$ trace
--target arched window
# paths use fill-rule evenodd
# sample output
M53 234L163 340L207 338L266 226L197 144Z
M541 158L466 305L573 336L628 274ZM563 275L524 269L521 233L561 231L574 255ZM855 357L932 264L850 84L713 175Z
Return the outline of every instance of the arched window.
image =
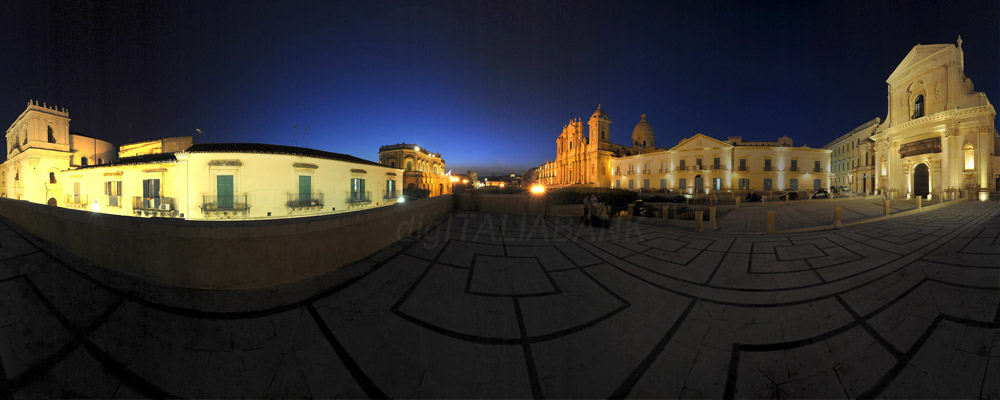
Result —
M913 110L913 115L912 119L920 118L920 117L924 116L924 95L918 95L914 101Z
M407 160L405 165L406 167L404 168L408 171L412 171L413 169L413 161L411 160Z
M88 164L88 158L86 157L81 157L81 166L87 166Z
M966 143L963 148L964 154L964 160L965 170L971 170L975 169L975 161L974 152L975 154L974 146L970 143Z
M51 143L56 143L56 139L55 139L53 130L50 125L47 130L48 136L48 142Z
M99 165L103 164L103 159L101 158L99 158L97 164Z
M394 168L395 166L395 160L390 160L389 162L389 166Z
M53 184L57 183L56 178L54 172L50 172L49 175L49 183Z

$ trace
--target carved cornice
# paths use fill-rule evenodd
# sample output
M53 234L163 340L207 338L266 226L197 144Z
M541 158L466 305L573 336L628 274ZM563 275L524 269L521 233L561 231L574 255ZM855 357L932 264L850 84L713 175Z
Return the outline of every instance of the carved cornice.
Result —
M991 105L980 106L967 108L947 110L892 126L875 135L877 138L881 138L892 135L900 131L922 125L941 122L949 119L964 118L980 115L995 116L995 110Z
M944 136L947 137L956 136L960 133L958 128L949 128L944 131Z

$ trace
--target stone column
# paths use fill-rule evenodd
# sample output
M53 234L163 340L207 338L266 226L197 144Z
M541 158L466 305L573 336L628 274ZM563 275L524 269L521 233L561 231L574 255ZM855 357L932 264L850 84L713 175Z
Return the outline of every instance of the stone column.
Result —
M713 230L717 230L718 228L716 217L717 206L711 206L709 212L710 223Z
M919 212L922 208L922 197L918 196L916 196L916 208Z
M695 228L696 232L702 232L703 230L703 217L704 211L696 211L694 212L695 224Z
M883 201L884 211L884 215L888 216L889 214L890 216L890 200L888 199L884 199Z

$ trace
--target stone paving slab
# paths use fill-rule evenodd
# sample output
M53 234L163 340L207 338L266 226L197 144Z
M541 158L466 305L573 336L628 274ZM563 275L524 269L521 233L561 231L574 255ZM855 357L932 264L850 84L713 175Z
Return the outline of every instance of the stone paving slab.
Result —
M574 219L455 212L431 227L339 271L297 283L252 291L198 291L155 286L101 269L0 220L0 397L135 398L139 397L350 398L373 397L456 398L774 398L779 397L998 398L1000 390L1000 322L1000 204L970 202L909 216L822 232L744 236L725 232L703 233L618 221L609 229L591 228ZM803 222L822 223L826 217L808 210L832 203L802 201L772 205ZM852 199L844 215L871 216L881 212L881 203ZM904 210L910 203L896 200L894 207ZM764 207L746 207L750 214Z

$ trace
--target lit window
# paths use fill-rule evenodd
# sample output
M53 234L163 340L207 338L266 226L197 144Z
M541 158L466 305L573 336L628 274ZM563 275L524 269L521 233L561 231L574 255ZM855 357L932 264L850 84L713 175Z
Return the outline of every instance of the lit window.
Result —
M48 135L48 142L51 143L56 143L56 138L55 140L53 129L50 127L49 126L47 131Z
M923 95L918 95L914 101L913 110L913 114L912 119L920 118L920 117L924 116L924 99Z
M975 169L975 163L974 152L975 154L974 148L971 143L969 143L964 146L965 170L971 170Z

